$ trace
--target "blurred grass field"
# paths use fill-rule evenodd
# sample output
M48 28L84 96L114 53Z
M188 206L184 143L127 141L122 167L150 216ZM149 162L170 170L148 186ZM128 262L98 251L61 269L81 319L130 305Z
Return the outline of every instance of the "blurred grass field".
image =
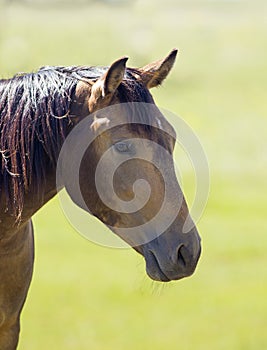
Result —
M267 226L266 222L267 166L267 109L266 98L267 76L267 4L263 1L209 1L141 0L114 5L96 1L86 5L80 4L52 6L49 2L33 4L2 3L0 18L0 77L6 77L20 71L30 71L44 65L106 65L124 54L130 56L129 65L140 66L164 56L173 46L180 49L179 59L165 86L153 92L157 104L182 116L197 133L206 152L210 164L211 180L210 198L204 214L198 225L203 241L203 253L196 273L190 278L166 285L151 282L145 275L144 262L133 250L116 250L97 246L80 237L68 223L60 209L58 200L54 199L35 216L36 261L33 280L23 314L19 350L78 350L142 349L255 350L267 348ZM192 194L192 175L189 171L184 180L185 193L190 202ZM92 218L91 223L92 230L99 229L100 222Z

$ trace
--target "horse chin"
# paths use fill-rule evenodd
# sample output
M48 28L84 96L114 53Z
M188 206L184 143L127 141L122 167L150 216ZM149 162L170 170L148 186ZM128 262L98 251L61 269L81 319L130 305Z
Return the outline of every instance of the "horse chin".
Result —
M147 274L152 280L160 282L169 282L172 280L170 279L165 275L161 269L158 269L157 271L153 269L151 272L148 268L146 270Z
M158 262L155 256L151 251L148 257L146 254L145 258L146 264L146 272L147 274L152 280L162 282L168 282L172 280L164 273L160 267Z
M188 273L188 275L181 272L180 273L176 271L170 271L166 272L161 269L156 259L155 258L155 263L152 265L148 264L146 260L146 272L147 274L152 280L160 282L168 282L181 279L190 275Z

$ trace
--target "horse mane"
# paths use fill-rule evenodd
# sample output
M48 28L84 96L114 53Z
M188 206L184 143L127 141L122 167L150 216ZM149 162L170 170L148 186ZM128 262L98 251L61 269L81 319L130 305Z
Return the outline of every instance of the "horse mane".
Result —
M64 67L60 66L56 67L46 66L34 73L18 74L10 79L0 80L0 152L1 156L0 187L1 197L5 196L6 200L5 211L15 216L18 222L21 218L25 196L30 186L34 188L37 196L42 196L42 186L45 182L45 175L48 167L55 167L60 150L72 122L70 112L72 100L77 84L81 80L96 80L109 68L105 67L92 67L76 66ZM138 71L128 68L122 83L118 89L120 102L136 101L151 102L151 96L136 78Z

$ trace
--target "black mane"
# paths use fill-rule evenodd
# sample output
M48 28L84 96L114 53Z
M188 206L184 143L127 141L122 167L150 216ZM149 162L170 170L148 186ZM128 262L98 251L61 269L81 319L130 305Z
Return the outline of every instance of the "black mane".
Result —
M69 114L73 97L78 81L87 79L96 80L106 71L108 67L84 67L78 66L60 67L43 67L35 73L19 74L10 79L0 80L0 148L1 158L0 185L1 197L6 196L6 210L20 219L23 210L24 196L30 185L35 186L37 195L45 179L45 173L47 166L56 166L57 158L68 128L72 122ZM147 91L135 77L138 72L133 69L127 69L124 80L118 89L120 102L135 101L151 102L151 97Z

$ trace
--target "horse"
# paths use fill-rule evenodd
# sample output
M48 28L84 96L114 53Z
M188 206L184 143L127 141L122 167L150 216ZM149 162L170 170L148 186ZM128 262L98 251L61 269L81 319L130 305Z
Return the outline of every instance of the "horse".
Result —
M140 68L126 68L127 57L119 58L108 67L86 66L46 66L33 73L20 73L11 78L0 80L0 149L1 155L0 194L0 350L13 350L17 347L20 329L20 316L31 280L34 261L34 232L31 218L41 207L57 194L56 175L57 162L65 141L72 132L86 117L89 121L88 135L98 133L93 143L85 152L81 163L78 181L84 201L92 214L109 227L139 253L145 258L147 276L154 280L166 282L193 275L201 252L200 236L194 222L188 234L183 233L183 226L189 214L189 210L175 174L173 160L173 152L175 141L175 131L157 107L150 92L151 88L159 86L169 74L176 59L178 50L174 49L164 58ZM170 184L171 192L168 209L175 218L162 234L150 239L145 239L154 228L142 230L142 223L150 220L157 211L164 195L164 184L157 168L142 161L128 162L117 174L118 179L113 183L119 197L126 202L133 199L133 183L139 177L151 183L151 196L142 210L134 213L123 213L112 209L99 198L94 176L97 164L104 150L114 146L113 157L120 157L126 154L130 160L134 147L136 138L157 143L168 153L168 157L145 146L140 152L149 152L151 159L157 159L167 171L165 179ZM129 123L129 115L121 113L99 117L98 112L110 106L122 106L126 103L141 103L153 106L155 115L136 116L137 122ZM102 124L112 123L117 118L123 123L101 134ZM72 184L67 181L63 184L73 201L82 206L73 194ZM136 228L137 235L124 235L123 227ZM162 124L164 129L170 132L165 132L157 126ZM136 145L135 154L138 159L138 149ZM79 134L75 143L79 144ZM103 170L108 174L108 168Z

